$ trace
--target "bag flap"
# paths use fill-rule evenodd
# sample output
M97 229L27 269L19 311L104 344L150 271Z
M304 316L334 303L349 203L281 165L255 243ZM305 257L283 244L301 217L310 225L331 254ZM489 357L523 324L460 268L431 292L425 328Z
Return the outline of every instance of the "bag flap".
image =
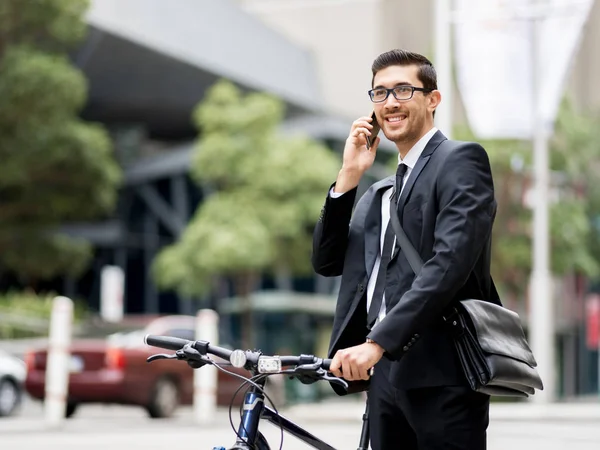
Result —
M470 324L484 352L501 355L522 361L532 367L536 367L537 363L526 339L518 314L506 308L486 301L472 299L459 302L470 320Z

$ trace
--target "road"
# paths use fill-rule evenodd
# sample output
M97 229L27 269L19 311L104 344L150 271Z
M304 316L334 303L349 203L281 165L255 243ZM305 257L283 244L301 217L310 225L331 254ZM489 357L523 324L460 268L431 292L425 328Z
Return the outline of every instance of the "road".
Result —
M144 411L138 408L90 405L82 407L73 419L67 420L61 430L49 430L43 420L43 411L40 405L27 402L17 417L0 420L0 449L21 450L107 450L156 450L209 449L221 445L227 448L233 444L233 433L228 423L226 411L221 410L216 414L214 423L206 426L195 426L190 408L182 408L175 418L167 420L152 420L146 417ZM600 422L597 417L581 418L567 417L552 419L525 419L514 416L493 419L489 429L489 450L528 450L532 449L555 450L598 450L600 446ZM318 405L288 410L286 415L338 449L357 449L361 420L340 416L327 420L323 418L325 407ZM266 422L262 429L273 449L279 448L280 431ZM285 450L298 450L310 448L289 435L285 440ZM360 409L354 407L358 415Z

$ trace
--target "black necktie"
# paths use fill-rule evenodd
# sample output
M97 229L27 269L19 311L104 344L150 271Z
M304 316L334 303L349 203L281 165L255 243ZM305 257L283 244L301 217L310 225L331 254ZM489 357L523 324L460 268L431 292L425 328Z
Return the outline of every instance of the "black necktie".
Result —
M395 234L390 220L387 226L385 234L383 247L379 269L377 275L374 292L368 312L367 323L369 329L371 329L377 319L382 303L385 289L387 268L389 262L393 251ZM389 201L395 204L400 196L403 183L403 179L407 169L407 165L400 163L396 173L396 182L393 194ZM396 208L390 208L390 213L396 210Z

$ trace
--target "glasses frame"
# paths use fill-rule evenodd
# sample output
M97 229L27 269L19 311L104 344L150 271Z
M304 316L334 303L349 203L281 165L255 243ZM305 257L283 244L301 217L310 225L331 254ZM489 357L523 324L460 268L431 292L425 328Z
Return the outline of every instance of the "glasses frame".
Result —
M400 85L392 88L387 88L381 87L374 89L369 90L368 93L370 100L374 103L381 103L386 101L391 93L397 101L407 101L413 98L415 91L423 92L425 93L429 93L433 91L433 89L423 88L410 85ZM399 99L393 91L398 88L411 88L411 94L409 98L405 98ZM377 101L373 100L373 92L376 90L387 90L386 95L384 99Z

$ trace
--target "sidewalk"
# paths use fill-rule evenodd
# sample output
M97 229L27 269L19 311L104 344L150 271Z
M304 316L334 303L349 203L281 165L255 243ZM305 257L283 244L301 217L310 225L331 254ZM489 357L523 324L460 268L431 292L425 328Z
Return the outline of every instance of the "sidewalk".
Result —
M600 398L597 402L581 403L574 402L570 403L556 403L545 405L526 402L522 403L492 403L490 409L490 421L566 421L589 422L600 422ZM304 404L292 406L281 411L282 415L296 420L309 421L329 421L352 422L361 421L364 410L364 402L357 400L348 401L335 399L312 404Z

